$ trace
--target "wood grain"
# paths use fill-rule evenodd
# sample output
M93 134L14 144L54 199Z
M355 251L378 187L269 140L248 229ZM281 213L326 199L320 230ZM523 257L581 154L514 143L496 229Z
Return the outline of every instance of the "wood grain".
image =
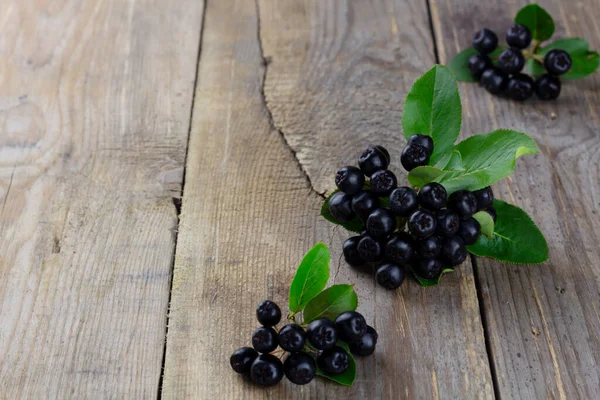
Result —
M340 261L340 248L348 233L327 223L318 215L323 198L318 194L333 189L333 171L341 165L353 163L366 143L383 143L398 155L402 144L400 129L401 102L414 79L429 68L433 59L431 36L427 37L427 12L424 2L261 1L256 5L241 0L232 2L208 1L188 156L180 228L177 245L169 323L163 394L164 398L436 398L493 398L493 391L471 266L466 264L436 289L423 288L411 280L398 291L388 292L376 286L371 275L355 271ZM332 248L332 282L356 283L360 310L381 334L376 356L358 360L358 379L351 389L318 379L303 388L286 382L267 390L251 385L231 370L228 359L234 349L249 344L252 332L257 326L253 309L263 298L272 298L285 308L289 283L304 253L320 240ZM400 171L397 156L393 168Z
M600 122L597 105L600 101L600 76L596 74L581 81L564 82L559 101L546 103L534 100L519 104L491 96L475 84L461 84L466 133L470 134L486 132L499 127L513 128L527 132L539 143L540 155L519 160L515 175L494 186L497 196L524 208L540 226L549 241L550 261L538 266L513 266L482 259L477 260L486 324L499 390L503 398L551 399L597 398L600 394L600 317L600 249L600 184L598 177L600 170ZM468 46L473 32L485 26L503 35L515 14L526 2L520 1L508 5L500 1L490 2L431 0L432 16L442 63L447 63L459 50ZM600 48L599 12L595 1L563 2L555 0L543 2L543 6L554 16L557 27L556 37L582 37L589 41L592 49Z
M200 2L165 2L156 0L104 1L4 0L0 6L0 200L0 398L151 398L157 395L164 346L166 317L177 214L171 199L180 195L201 20Z

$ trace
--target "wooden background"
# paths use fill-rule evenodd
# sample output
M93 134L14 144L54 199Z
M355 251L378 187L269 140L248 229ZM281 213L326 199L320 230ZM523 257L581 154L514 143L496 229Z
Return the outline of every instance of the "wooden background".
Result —
M459 84L463 105L463 137L503 127L526 131L539 143L540 155L520 158L514 176L494 186L497 196L524 208L537 222L549 241L550 261L537 266L517 266L472 258L434 288L422 288L412 280L392 294L377 287L371 276L355 272L340 261L341 244L348 234L318 216L323 197L334 189L333 174L341 165L352 164L368 144L384 144L393 155L392 169L404 178L398 156L405 143L401 130L403 100L413 81L437 62L445 64L470 41L471 34L484 25L502 34L525 1L425 0L207 0L203 1L117 0L3 0L0 9L0 398L411 398L600 399L600 74L565 84L559 101L519 104L493 97L474 84ZM303 388L286 382L267 390L252 386L231 371L227 360L234 349L250 342L256 303L267 297L285 305L290 280L303 254L319 240L332 248L333 281L356 283L360 310L381 334L376 355L358 361L358 379L351 389L318 379ZM549 0L541 3L557 20L557 37L581 36L600 49L600 13L595 0Z

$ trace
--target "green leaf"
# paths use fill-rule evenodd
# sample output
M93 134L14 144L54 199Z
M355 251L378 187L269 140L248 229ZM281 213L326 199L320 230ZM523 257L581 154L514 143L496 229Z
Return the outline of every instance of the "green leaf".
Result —
M473 136L459 143L453 148L460 153L464 170L455 171L451 170L444 170L434 167L426 166L414 168L408 175L409 182L417 187L421 187L425 184L433 181L441 183L450 194L460 189L477 190L488 186L511 174L514 170L517 158L526 154L538 154L536 142L524 133L511 130L498 130L487 134Z
M324 202L321 208L321 215L327 220L337 225L339 225L352 232L359 233L364 229L364 225L361 220L357 217L352 220L353 221L347 222L340 222L335 219L330 213L328 204L329 200L335 193L340 192L337 190L331 194Z
M304 309L308 302L321 292L325 287L329 278L330 251L324 243L318 243L312 249L308 251L301 262L291 283L289 294L289 308L292 313L296 313Z
M348 346L345 342L338 340L337 345L343 348L348 352L349 360L349 364L348 368L344 373L336 375L330 375L317 366L317 375L331 380L337 383L341 384L345 386L351 386L354 382L356 378L356 364L355 360L350 351ZM316 360L316 353L310 352L309 354Z
M526 68L529 73L535 78L544 75L546 72L545 68L542 63L532 58L531 58L526 61Z
M454 271L454 268L445 267L442 271L442 273L435 279L428 279L420 277L415 273L413 273L415 277L420 284L425 287L433 286L438 285L440 281L443 274Z
M476 256L489 257L504 262L523 264L535 264L545 262L548 258L548 245L543 235L532 219L521 209L500 200L495 200L494 205L497 215L493 241L482 234L476 243L466 248Z
M464 170L464 167L462 163L462 155L456 150L452 150L454 151L449 152L440 160L436 166L436 168L447 170Z
M441 65L436 65L417 80L413 85L406 98L402 120L403 133L407 139L414 134L423 134L431 136L434 142L434 151L430 158L430 164L434 165L452 146L459 135L462 115L460 98L455 77L449 68Z
M494 223L493 219L490 214L485 211L479 211L473 215L473 218L477 220L481 227L481 234L486 235L489 239L493 239L494 229Z
M472 76L468 67L468 62L469 58L478 53L473 47L469 47L456 55L452 60L449 65L449 67L456 77L457 81L464 82L477 82L477 80ZM502 52L503 48L500 46L490 54L490 58L494 59Z
M352 285L341 284L331 286L310 300L306 306L303 313L303 319L304 323L309 323L316 319L324 317L333 320L341 313L347 311L355 311L358 304L358 299Z
M572 60L572 66L569 72L561 76L561 78L572 79L581 79L591 74L597 70L600 64L600 56L597 52L589 51L589 44L584 40L580 38L568 38L558 40L540 49L538 53L543 58L550 50L559 49L566 51L570 56ZM539 62L535 62L535 71L540 75L544 73L543 65Z
M515 18L515 22L527 26L531 31L533 39L541 42L550 38L554 32L555 28L554 22L549 13L537 4L533 3L521 8L518 12Z

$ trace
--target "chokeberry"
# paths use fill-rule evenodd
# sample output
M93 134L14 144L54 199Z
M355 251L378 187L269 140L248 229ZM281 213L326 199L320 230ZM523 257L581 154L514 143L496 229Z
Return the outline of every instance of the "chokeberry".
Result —
M396 215L401 216L408 216L412 214L418 207L418 195L413 189L409 187L403 186L393 190L389 197L389 207L390 211Z
M379 198L369 190L362 190L353 196L351 205L352 209L358 216L362 221L366 221L371 212L378 208L380 204Z
M359 356L367 356L371 355L375 351L378 338L378 335L375 329L368 325L366 332L359 341L349 343L349 348L352 354Z
M506 91L508 96L512 99L518 101L523 101L528 99L533 96L534 88L534 80L530 76L525 74L520 73L511 77L508 81L507 87Z
M278 305L274 302L270 300L265 300L257 306L256 313L256 317L259 323L264 326L275 326L280 322L281 318L281 311Z
M311 322L308 326L306 331L308 340L315 348L323 350L333 348L338 338L337 331L333 322L326 318L321 318Z
M403 150L401 154L401 164L408 172L419 166L426 166L429 162L430 155L425 147L415 144L412 145L407 145Z
M385 249L385 258L394 263L402 265L409 263L414 254L414 243L410 235L404 232L398 232L391 235L386 244Z
M432 213L428 211L423 209L419 209L412 214L409 219L408 223L408 227L410 232L414 237L419 238L425 238L431 236L435 231L437 227L436 219Z
M318 366L326 373L332 375L337 375L342 373L346 371L349 365L349 357L347 352L342 348L338 346L322 351L318 356L317 361Z
M486 55L477 53L469 58L467 66L471 74L475 79L479 79L484 71L492 66L492 62L490 58Z
M343 253L345 261L350 265L355 266L360 266L365 264L365 260L361 257L358 251L358 244L361 238L360 236L354 236L346 240L343 245Z
M429 238L423 239L416 242L417 253L420 257L424 259L433 258L439 255L441 251L442 245L442 240L436 236L430 236Z
M502 51L498 58L498 67L503 71L508 74L515 74L521 71L525 63L525 59L520 49L511 47Z
M379 208L374 210L368 218L366 224L366 229L369 235L375 238L380 238L385 237L389 235L395 231L397 225L396 218L390 211L384 208Z
M359 254L362 259L368 262L377 262L382 260L384 255L384 249L382 243L376 239L368 235L362 236L358 243L357 248Z
M489 186L482 189L474 191L473 194L475 195L477 202L477 210L480 211L488 208L492 206L494 199L494 195L491 187Z
M441 209L445 205L447 198L447 192L445 188L440 184L435 182L424 184L420 190L418 195L419 203L422 207L433 211Z
M348 222L355 218L355 214L351 207L352 201L352 196L348 194L342 192L338 192L333 194L329 200L328 203L329 210L331 214L337 221L342 222Z
M391 160L389 151L384 147L380 145L377 145L373 147L376 148L378 150L386 157L387 161L387 165L389 166Z
M303 349L306 341L306 333L302 327L296 324L288 324L281 328L279 332L279 346L284 350L290 352L297 352Z
M564 74L569 71L572 65L572 59L566 51L559 49L554 49L547 53L544 59L544 65L546 69L550 74L555 75L560 75Z
M419 277L427 279L435 279L441 274L443 267L442 263L437 259L433 258L431 259L427 259L421 260L414 266L415 272Z
M555 76L549 74L545 74L537 79L534 85L534 89L536 94L539 99L544 100L553 100L559 97L561 90L561 83L559 78Z
M269 353L277 348L279 341L279 337L276 331L271 327L262 326L255 330L252 336L252 344L255 349L260 353Z
M508 81L508 76L502 71L495 67L492 67L485 70L482 75L480 81L481 85L491 94L498 94L504 91L507 85Z
M376 273L376 279L378 284L386 289L391 290L399 288L403 282L405 277L405 271L404 267L391 263L383 263L378 269Z
M356 167L352 166L346 166L338 170L335 177L335 182L338 188L344 193L352 195L356 193L361 190L364 185L365 181L364 175L360 169Z
M357 341L366 333L367 327L366 321L363 315L355 311L347 311L338 315L335 320L335 324L339 339L349 343Z
M451 237L455 235L458 231L460 226L460 219L456 213L449 209L441 209L436 215L437 224L437 228L436 233L441 236L447 237Z
M455 192L449 197L448 202L448 208L449 208L456 212L459 217L464 220L472 216L477 210L477 201L475 195L471 192L467 190L460 190Z
M377 171L372 174L370 182L370 188L373 193L381 197L387 197L397 186L397 179L395 175L392 171L388 170L380 170L382 171Z
M370 177L374 172L387 169L389 162L389 158L381 149L374 147L370 147L362 153L359 158L359 166L362 171L366 176Z
M234 371L240 374L245 374L249 373L253 362L258 357L258 353L255 349L248 347L241 347L232 353L230 360L230 365Z
M458 234L458 235L462 240L465 245L470 245L474 244L477 240L481 232L481 227L478 221L472 217L462 221Z
M455 237L451 238L446 238L443 243L442 246L441 258L444 263L451 266L455 266L460 264L465 261L467 255L467 251L465 245L460 237Z
M270 354L261 354L252 363L250 375L253 382L261 386L271 386L280 382L283 377L283 366L280 359Z
M520 49L524 49L528 47L531 42L532 38L532 34L528 27L524 25L520 24L514 24L506 31L506 41L510 47L514 47Z
M432 137L427 135L420 134L417 134L410 136L408 140L407 145L418 145L424 147L426 150L428 155L432 155L434 148L434 143Z
M496 222L497 218L497 214L495 209L494 207L490 207L485 210L485 212L486 212L491 216L494 222Z
M498 42L498 38L496 34L492 31L486 28L485 28L475 33L472 42L473 47L481 54L488 54L496 49Z
M285 375L292 383L299 385L307 384L313 380L316 374L316 364L313 358L308 354L304 352L296 352L288 355L283 364L283 367Z

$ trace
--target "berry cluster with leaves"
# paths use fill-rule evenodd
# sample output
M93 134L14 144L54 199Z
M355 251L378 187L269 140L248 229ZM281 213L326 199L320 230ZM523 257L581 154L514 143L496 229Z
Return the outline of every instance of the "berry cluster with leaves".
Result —
M504 95L516 101L524 101L536 94L540 100L554 100L561 94L561 77L568 79L581 79L596 71L600 63L600 54L589 50L589 44L581 38L565 38L543 46L541 45L553 35L555 27L553 19L543 8L536 4L531 4L522 8L515 17L515 22L507 31L505 36L508 47L499 45L498 35L486 28L475 33L472 42L472 47L461 52L452 60L450 67L460 81L478 81L489 92L496 95ZM529 74L520 72L525 66Z
M398 187L396 175L388 169L391 160L389 152L381 146L371 146L359 158L358 167L350 166L341 168L336 175L335 182L338 188L323 204L321 214L325 219L361 235L352 237L343 244L344 259L351 265L377 265L376 278L379 284L389 289L399 288L404 279L406 266L410 268L419 282L426 286L438 284L440 276L465 260L468 253L514 263L539 263L548 259L547 241L530 217L520 208L494 198L491 185L513 173L518 156L538 153L537 144L523 132L501 129L486 134L476 135L456 144L462 121L461 104L455 77L447 67L437 65L416 81L406 97L402 125L407 144L399 157L402 165L408 172L409 186Z
M305 255L293 279L290 289L288 323L277 330L276 326L280 323L282 315L281 309L275 302L268 300L261 302L256 309L256 317L261 326L252 334L252 347L242 347L234 351L230 358L230 365L234 371L248 377L258 386L272 386L280 382L284 375L294 384L305 385L312 381L315 376L322 376L347 386L351 386L356 377L356 363L353 356L369 356L375 352L379 334L373 327L368 325L364 316L356 311L359 300L351 285L337 284L325 289L329 276L330 252L323 243L319 243Z

